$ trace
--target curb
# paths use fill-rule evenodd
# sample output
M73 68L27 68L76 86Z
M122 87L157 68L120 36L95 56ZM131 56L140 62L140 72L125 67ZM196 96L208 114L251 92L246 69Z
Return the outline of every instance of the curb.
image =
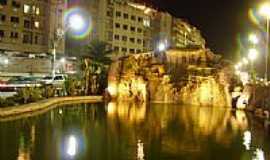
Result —
M89 103L96 103L104 101L102 96L81 96L79 97L62 97L52 98L48 99L33 103L22 105L4 108L0 108L0 118L11 116L28 113L43 110L49 108L54 105L55 105L68 102L76 102L80 103L81 101Z

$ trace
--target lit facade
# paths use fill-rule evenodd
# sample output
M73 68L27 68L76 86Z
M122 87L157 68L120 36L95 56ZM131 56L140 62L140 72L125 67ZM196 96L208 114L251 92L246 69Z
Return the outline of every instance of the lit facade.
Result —
M64 5L65 5L63 0L41 0L37 1L29 0L2 0L0 3L0 50L3 52L9 51L13 52L28 53L49 53L52 47L52 42L55 36L56 28L63 29L63 21ZM64 39L58 44L57 51L59 53L64 53Z
M200 32L196 27L192 26L186 22L179 18L173 18L172 27L172 48L181 48L204 49L205 47L205 40L202 36Z
M134 4L127 1L107 0L100 0L95 2L97 3L92 5L90 11L89 11L91 15L93 23L92 25L93 29L90 40L92 39L96 39L107 42L113 51L116 56L120 55L138 53L148 50L150 44L146 43L149 41L149 34L150 20L149 16L145 13L143 9L139 8ZM92 7L95 6L95 8Z

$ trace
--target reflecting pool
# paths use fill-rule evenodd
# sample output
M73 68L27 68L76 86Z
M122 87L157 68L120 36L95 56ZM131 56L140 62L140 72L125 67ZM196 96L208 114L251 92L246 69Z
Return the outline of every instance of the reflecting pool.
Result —
M60 160L64 159L95 160L270 160L270 133L261 125L249 117L245 112L239 111L233 112L228 109L219 107L197 107L176 105L154 104L149 105L141 104L140 105L124 103L111 103L107 104L84 104L63 106L43 113L10 119L0 119L0 160Z

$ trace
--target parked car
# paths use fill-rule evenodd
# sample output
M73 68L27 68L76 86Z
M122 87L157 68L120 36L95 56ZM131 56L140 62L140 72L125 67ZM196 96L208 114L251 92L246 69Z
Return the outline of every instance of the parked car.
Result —
M11 91L15 91L20 88L31 87L39 87L41 86L40 79L39 77L15 77L8 80L8 82L4 85L6 89L6 90Z
M47 76L42 79L41 78L41 83L47 85L52 85L56 87L57 88L61 88L59 89L63 88L64 85L66 80L66 75L62 74L58 74L54 76Z

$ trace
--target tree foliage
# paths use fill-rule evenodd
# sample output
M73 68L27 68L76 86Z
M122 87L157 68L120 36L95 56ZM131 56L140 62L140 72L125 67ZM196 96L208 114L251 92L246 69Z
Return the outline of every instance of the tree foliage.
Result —
M112 53L112 50L107 48L108 44L102 41L97 40L93 40L87 47L87 53L91 58L94 64L95 63L97 65L102 65L100 64L109 65L111 62L110 54Z

